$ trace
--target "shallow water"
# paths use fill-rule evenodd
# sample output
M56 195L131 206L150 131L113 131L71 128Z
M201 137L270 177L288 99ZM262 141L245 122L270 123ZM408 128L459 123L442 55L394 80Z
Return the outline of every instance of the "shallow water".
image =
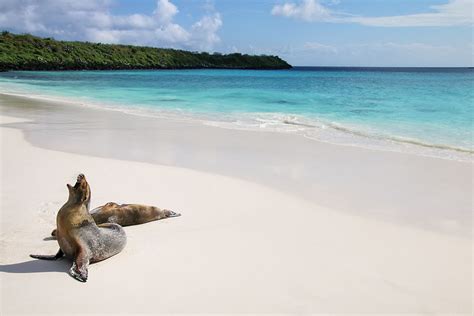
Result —
M337 68L298 68L290 70L268 71L234 70L153 70L117 71L0 72L0 92L25 93L49 97L64 98L88 105L115 109L141 115L197 120L210 125L231 128L297 133L307 137L334 143L400 151L409 151L421 154L453 159L471 160L473 147L474 73L473 69L383 69Z

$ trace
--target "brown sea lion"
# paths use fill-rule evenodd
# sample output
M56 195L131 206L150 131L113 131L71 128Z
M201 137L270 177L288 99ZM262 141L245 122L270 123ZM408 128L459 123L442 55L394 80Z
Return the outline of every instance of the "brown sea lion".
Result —
M68 201L62 206L57 215L57 238L60 249L56 255L29 255L34 258L48 260L56 260L64 256L73 259L73 265L69 271L70 275L81 282L85 282L88 277L88 264L104 260L118 253L125 247L126 241L126 237L125 232L120 225L113 223L106 223L97 225L89 212L90 196L90 188L84 175L80 174L74 187L68 184L69 196Z
M109 202L104 205L93 209L90 213L96 224L115 223L124 226L128 226L141 224L161 219L180 216L181 214L165 209L157 208L159 207L137 204L118 204L114 202ZM51 236L56 236L56 229L51 232Z

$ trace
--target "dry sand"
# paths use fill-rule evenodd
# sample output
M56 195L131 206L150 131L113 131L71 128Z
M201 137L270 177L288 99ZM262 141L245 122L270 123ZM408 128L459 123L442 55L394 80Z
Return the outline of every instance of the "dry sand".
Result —
M177 313L369 313L386 314L417 313L472 314L472 234L459 228L472 226L472 214L458 211L452 217L452 227L436 230L434 225L425 226L388 216L384 218L338 206L330 207L331 198L320 204L304 195L299 195L281 185L272 186L248 180L185 168L135 161L91 156L36 147L24 139L41 130L21 131L14 127L35 125L31 118L2 116L1 133L1 227L0 240L1 314L38 314ZM91 185L93 207L109 201L151 204L181 212L184 216L126 228L128 243L124 251L112 258L90 266L88 283L80 283L68 276L69 260L50 262L30 259L28 253L54 254L58 247L55 240L43 240L54 227L56 213L67 197L66 182L72 183L78 172L85 173ZM456 210L471 208L472 195L466 197L466 188L452 186L466 183L465 175L473 170L471 164L424 158L426 168L410 175L414 181L422 182L428 192L444 189L451 193L442 197L444 205L453 204ZM418 206L425 198L421 193L419 198L409 190L412 184L408 183L393 194L398 197L404 194ZM445 176L445 185L422 180L427 168L429 173ZM72 144L77 138L57 131L52 124L49 133ZM416 166L422 158L409 155L399 165ZM405 202L386 200L386 210L402 209ZM385 174L389 187L399 166ZM380 156L397 161L398 154L379 152ZM349 154L360 155L362 149L344 148ZM342 191L338 199L351 199L351 192ZM385 185L361 181L360 187ZM136 128L132 132L146 136L146 129ZM456 201L456 191L461 191L463 199ZM449 172L438 170L438 164L447 167ZM467 182L468 192L472 193L472 182ZM75 125L68 121L67 128L74 129ZM463 174L451 174L453 170L463 171ZM327 145L319 144L321 151Z

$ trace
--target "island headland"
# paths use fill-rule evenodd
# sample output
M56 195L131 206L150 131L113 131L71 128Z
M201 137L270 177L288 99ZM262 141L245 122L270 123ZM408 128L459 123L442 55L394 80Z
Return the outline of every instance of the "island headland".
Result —
M143 69L263 69L289 69L293 67L278 56L258 55L260 56L237 53L228 54L201 52L196 52L174 49L112 44L108 44L72 41L59 41L52 38L42 38L27 34L19 35L5 31L0 34L0 71L19 70L116 70Z

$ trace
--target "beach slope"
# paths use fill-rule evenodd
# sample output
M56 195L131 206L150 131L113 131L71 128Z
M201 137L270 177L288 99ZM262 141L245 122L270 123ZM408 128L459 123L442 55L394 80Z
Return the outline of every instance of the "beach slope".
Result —
M470 238L444 234L337 211L263 185L234 178L182 168L67 153L35 147L25 141L20 130L5 127L7 123L22 122L26 119L2 116L1 133L1 227L0 240L1 314L44 314L173 313L445 313L470 314L472 298L471 286L472 246ZM181 217L126 228L128 243L123 252L107 260L90 266L88 283L79 283L67 275L71 261L46 262L28 258L30 253L54 254L58 247L55 240L44 240L54 227L56 213L67 197L66 183L71 183L80 171L87 175L92 191L92 208L108 201L143 203L168 208L182 213Z

